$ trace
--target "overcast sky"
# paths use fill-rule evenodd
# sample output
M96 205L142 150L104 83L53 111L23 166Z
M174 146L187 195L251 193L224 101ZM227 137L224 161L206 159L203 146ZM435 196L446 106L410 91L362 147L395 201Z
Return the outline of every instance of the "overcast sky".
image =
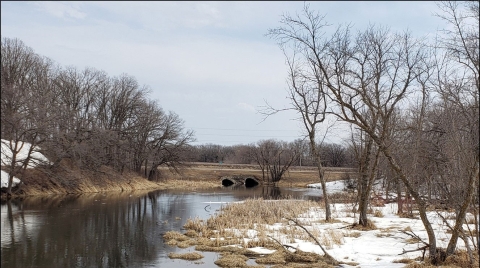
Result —
M287 70L284 57L274 40L264 36L268 29L279 26L280 14L285 13L293 14L302 10L303 2L136 2L2 2L1 7L1 37L18 38L40 55L48 57L62 66L74 66L80 69L88 67L106 71L111 77L126 73L135 77L140 84L149 86L151 90L149 97L156 100L164 110L176 112L185 122L185 127L195 131L198 144L214 143L223 145L246 144L269 138L290 141L303 137L302 126L293 112L285 112L269 117L264 121L258 111L267 101L278 109L289 105L286 96L286 78ZM411 30L416 37L433 36L445 24L432 14L438 9L434 2L349 2L339 1L335 2L310 2L311 7L326 16L326 20L335 26L341 23L352 23L357 30L363 29L370 23L388 26L394 31ZM339 127L327 136L327 142L340 142L347 137L345 128Z

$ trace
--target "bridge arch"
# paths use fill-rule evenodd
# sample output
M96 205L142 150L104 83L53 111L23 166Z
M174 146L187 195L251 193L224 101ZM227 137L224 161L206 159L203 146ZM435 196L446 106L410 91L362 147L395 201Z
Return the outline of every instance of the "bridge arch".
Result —
M248 188L254 187L260 184L261 184L261 182L256 176L250 175L234 175L232 176L225 176L221 178L222 187L223 186L228 187L238 185L243 185Z
M259 181L255 178L251 177L247 177L245 180L244 185L245 183L245 187L250 188L250 187L254 187L258 185L259 185Z
M229 178L223 178L222 181L222 186L228 187L229 186L233 186L231 185L237 184L237 182Z

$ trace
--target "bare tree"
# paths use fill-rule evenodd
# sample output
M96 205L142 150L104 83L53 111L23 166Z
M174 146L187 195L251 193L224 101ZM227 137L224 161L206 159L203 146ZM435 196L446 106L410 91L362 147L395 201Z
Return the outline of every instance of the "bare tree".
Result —
M150 141L147 146L149 154L148 160L151 162L149 166L146 162L145 167L149 169L148 176L148 180L157 180L158 168L161 165L165 165L172 170L177 171L181 161L182 150L186 150L189 146L190 142L194 141L193 131L184 131L184 122L180 119L178 115L171 111L169 114L165 114L161 119L161 123L152 136Z
M148 87L139 85L136 79L125 74L111 78L104 72L89 68L79 70L73 67L57 69L53 62L36 54L18 39L2 39L1 100L2 113L1 117L2 151L6 148L13 154L9 163L10 183L9 192L10 194L13 176L20 173L35 156L35 152L42 144L42 150L54 162L54 166L59 165L62 159L69 158L80 167L96 171L104 164L122 172L127 169L139 172L145 166L146 177L155 178L159 165L165 165L176 170L185 155L185 151L193 139L193 132L184 130L182 120L173 112L165 113L156 102L147 100ZM29 142L31 146L26 158L19 156L24 142Z
M468 180L462 185L457 185L457 195L463 197L457 201L455 206L457 214L455 224L452 230L452 236L447 247L447 256L453 254L458 238L462 231L462 225L465 219L466 213L473 199L475 186L479 180L479 156L480 152L478 143L479 135L479 91L480 85L479 81L480 75L480 39L478 30L480 25L479 8L479 1L466 2L444 1L437 4L442 11L436 15L447 22L447 28L443 30L443 34L438 39L436 44L440 55L437 66L438 70L435 85L443 101L445 111L452 115L452 120L447 127L455 132L447 131L451 154L447 157L450 161L448 166L454 174L461 174ZM479 235L477 230L477 249L480 253Z
M317 128L325 121L326 117L327 102L324 81L324 73L322 73L317 63L322 56L323 51L328 43L321 40L324 28L328 26L323 17L311 11L307 5L305 5L301 15L293 16L286 14L282 15L280 22L282 26L269 30L267 35L277 40L281 48L285 55L288 68L288 98L290 101L291 108L287 108L295 111L299 114L306 131L310 145L311 154L314 158L323 192L323 199L325 203L327 221L331 220L331 212L328 195L326 187L325 172L322 162L321 154L318 150L317 143ZM267 109L263 112L267 116L281 111L272 107L267 104Z
M379 158L379 151L377 150L373 141L369 136L364 134L363 131L359 130L357 140L352 132L352 147L354 151L357 166L359 175L357 186L358 194L359 216L359 220L358 224L365 226L368 226L368 219L367 212L373 186L376 178L376 174Z
M422 44L411 37L409 33L399 34L393 34L387 29L379 27L371 26L364 32L359 32L353 39L348 26L339 28L330 38L323 37L325 33L322 28L325 24L322 17L309 10L307 5L304 10L305 18L291 19L283 22L288 28L279 28L277 34L283 37L283 42L292 41L298 49L302 43L306 49L316 51L305 56L310 64L298 65L290 64L290 75L301 73L298 69L313 70L318 84L318 88L322 88L322 95L327 94L336 106L329 111L342 120L357 126L369 136L389 162L391 167L406 186L408 191L415 199L419 208L420 216L428 234L430 247L430 257L436 261L437 255L435 234L426 214L426 203L406 176L404 168L398 164L391 152L391 148L393 125L392 119L398 108L410 93L416 89L416 77L425 70L423 66L425 55L422 49ZM307 105L315 105L316 101L306 101ZM304 84L296 82L297 87ZM315 39L311 37L314 32Z
M36 54L21 41L16 39L3 38L1 46L1 120L2 154L9 160L5 164L2 160L2 165L8 166L7 171L9 175L7 194L11 196L12 190L13 177L20 174L33 163L38 164L48 164L41 158L35 157L40 150L40 146L48 136L47 130L51 127L50 123L52 123L50 101L56 97L52 94L50 78L54 68L51 61ZM30 145L27 150L26 142Z
M252 149L252 154L255 161L259 166L262 171L262 176L265 183L275 185L279 182L290 167L299 157L302 150L301 143L291 143L276 141L271 139L267 140L259 141L256 146Z

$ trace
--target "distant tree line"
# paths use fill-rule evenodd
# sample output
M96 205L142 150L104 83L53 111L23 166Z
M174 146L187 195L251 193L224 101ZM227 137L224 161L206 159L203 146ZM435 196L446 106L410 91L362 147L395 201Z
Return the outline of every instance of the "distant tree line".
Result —
M228 163L233 164L258 164L255 155L255 151L265 149L267 142L276 146L290 148L286 151L298 151L298 155L292 163L292 166L315 166L315 162L311 155L310 150L308 146L307 141L299 139L292 142L287 142L271 139L266 140L262 140L258 142L245 145L240 145L226 146L215 144L205 144L192 146L188 155L190 161L195 162ZM326 167L356 167L355 157L353 148L349 145L345 145L333 143L323 143L318 145L322 161Z
M121 172L129 170L144 174L150 181L156 178L158 166L163 165L176 169L184 152L194 138L193 132L184 128L184 122L176 113L164 111L157 102L148 98L148 87L140 85L135 78L126 74L110 77L105 72L89 68L81 70L74 67L60 67L51 60L37 54L18 39L2 38L1 51L1 138L14 154L9 171L12 178L24 168L16 156L23 142L32 143L32 151L40 149L56 166L64 159L69 159L79 167L96 170L104 164Z

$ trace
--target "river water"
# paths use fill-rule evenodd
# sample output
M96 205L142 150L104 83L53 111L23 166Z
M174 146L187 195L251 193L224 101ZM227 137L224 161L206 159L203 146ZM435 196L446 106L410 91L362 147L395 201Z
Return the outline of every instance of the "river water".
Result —
M196 218L207 219L227 203L258 197L269 199L294 198L299 199L320 200L320 190L303 188L267 188L259 186L252 188L223 188L193 191L183 190L161 190L148 192L110 193L39 197L30 197L23 200L7 201L1 203L1 267L153 267L175 268L182 267L193 267L197 268L216 267L213 263L220 256L216 253L200 252L206 257L197 262L167 258L170 252L185 252L194 251L193 247L185 250L165 245L162 236L165 232L173 230L180 231L188 218Z

